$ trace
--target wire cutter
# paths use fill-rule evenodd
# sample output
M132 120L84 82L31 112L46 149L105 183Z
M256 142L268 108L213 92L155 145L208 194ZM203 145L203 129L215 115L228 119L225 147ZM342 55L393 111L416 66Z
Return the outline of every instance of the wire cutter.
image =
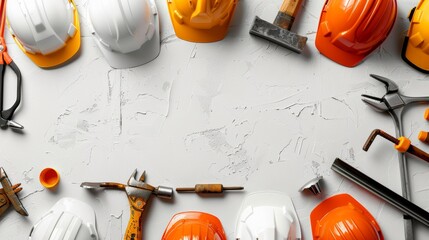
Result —
M7 52L6 42L4 38L4 33L6 21L6 0L0 0L1 3L0 8L1 17L0 34L0 55L1 53L0 62L0 67L1 71L0 78L0 128L5 128L10 127L16 129L23 129L24 127L15 121L11 120L15 111L19 105L21 100L21 93L22 77L19 69ZM17 88L16 99L14 103L10 108L5 110L3 109L4 81L6 66L9 66L14 72L17 78Z
M429 97L411 97L403 95L399 92L399 88L396 83L389 79L378 75L370 74L370 76L384 84L387 91L385 95L380 98L364 94L362 96L362 100L369 105L375 110L381 112L388 112L391 116L393 118L396 130L396 136L398 137L404 136L402 118L403 110L409 105L419 103L429 103ZM403 196L408 200L411 200L411 196L408 172L408 168L406 160L406 156L404 153L398 152L400 173L401 177L402 191ZM408 216L404 216L405 232L405 238L408 240L414 239L413 234L411 218Z

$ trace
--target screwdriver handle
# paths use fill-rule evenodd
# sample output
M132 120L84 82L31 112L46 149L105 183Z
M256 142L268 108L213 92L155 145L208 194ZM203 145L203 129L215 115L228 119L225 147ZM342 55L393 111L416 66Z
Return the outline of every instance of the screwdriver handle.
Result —
M179 192L186 192L205 193L221 193L225 190L242 190L245 188L241 187L225 187L221 184L196 184L194 188L176 188L176 191Z
M222 193L224 189L222 184L196 184L195 187L195 192L198 193Z

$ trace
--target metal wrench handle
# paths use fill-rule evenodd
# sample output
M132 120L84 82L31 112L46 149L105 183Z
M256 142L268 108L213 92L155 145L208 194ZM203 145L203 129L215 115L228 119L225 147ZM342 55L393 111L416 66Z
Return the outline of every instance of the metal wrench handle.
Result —
M411 201L411 194L409 177L409 173L406 154L398 152L399 163L399 167L401 179L401 183L402 195L407 200ZM389 111L390 115L394 119L396 135L397 138L404 135L402 120L403 107L393 110ZM412 220L408 215L404 215L404 232L406 240L414 240L413 224Z
M402 100L403 100L406 105L408 104L421 103L419 104L429 103L429 97L412 97L401 95Z

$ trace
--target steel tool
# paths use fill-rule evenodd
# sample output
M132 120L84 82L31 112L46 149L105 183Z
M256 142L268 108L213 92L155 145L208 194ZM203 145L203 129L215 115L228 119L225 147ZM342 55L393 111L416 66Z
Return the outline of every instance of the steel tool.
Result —
M321 192L320 182L323 178L323 176L317 176L306 183L298 190L301 192L305 191L303 190L308 190L314 194L315 195L320 194Z
M125 240L138 240L142 239L142 223L143 213L148 202L151 196L154 195L161 198L167 199L171 199L173 195L173 189L168 187L159 186L155 187L145 183L145 171L138 180L137 178L136 180L137 168L132 174L126 184L117 183L113 182L83 182L80 186L87 189L113 189L124 190L126 193L129 201L130 207L130 218L124 237Z
M417 220L428 227L429 227L429 213L423 209L379 183L363 173L359 171L350 165L338 158L336 158L331 168L331 169L346 178L350 180L374 194L376 195L401 211L408 217L409 216Z
M205 193L223 193L223 191L236 190L242 190L245 188L243 187L236 186L232 187L225 187L221 184L196 184L195 187L187 188L176 188L176 191L179 192L186 192Z
M6 0L0 0L0 10L1 16L0 31L0 55L1 53L0 62L0 68L1 72L0 77L0 128L5 128L10 127L16 129L23 129L24 127L15 121L11 120L15 111L18 107L20 103L21 99L21 89L22 79L21 74L19 69L7 52L6 42L4 38L4 32L6 21ZM17 77L17 88L16 99L13 105L8 109L3 109L4 87L4 78L5 74L6 66L9 66L14 72Z
M402 137L398 139L379 129L374 129L371 133L364 145L363 148L364 151L368 151L369 148L375 139L377 135L379 135L386 139L395 144L395 149L396 147L398 151L411 153L412 154L418 157L427 162L429 162L429 154L411 144L411 143L408 138Z
M300 6L301 6L302 0L284 0L282 5L273 23L273 24L261 19L257 16L256 16L253 24L249 32L249 33L263 38L269 41L273 42L291 50L297 53L301 53L306 45L307 37L301 36L295 33L290 31Z
M387 91L385 95L381 98L364 94L362 96L363 101L377 111L382 112L388 112L391 116L393 118L396 130L396 137L404 136L402 120L402 114L407 105L418 103L429 103L429 97L411 97L405 96L399 93L399 88L396 83L389 79L378 75L370 74L370 76L384 84ZM405 154L398 152L399 160L400 160L399 165L402 188L402 194L404 198L411 200L411 196L408 172L408 168ZM408 216L404 216L405 232L405 239L413 239L412 221Z
M0 215L1 215L8 209L11 204L17 212L24 216L28 216L28 213L21 202L17 196L17 193L21 191L23 189L19 186L21 185L20 183L13 185L11 183L6 173L2 167L0 167L0 181L3 188L1 189L0 190Z

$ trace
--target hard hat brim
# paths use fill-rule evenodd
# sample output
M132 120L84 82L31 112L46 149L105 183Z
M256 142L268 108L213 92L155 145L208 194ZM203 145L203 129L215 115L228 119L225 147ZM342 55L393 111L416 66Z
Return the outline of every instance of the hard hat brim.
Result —
M414 68L424 73L429 73L429 55L424 53L421 48L417 48L413 46L409 42L409 37L405 37L401 54L402 59L408 64Z
M64 63L70 59L79 51L81 42L80 26L78 13L77 8L74 2L75 1L71 1L74 7L73 11L74 17L74 25L76 28L76 33L72 38L68 39L64 47L52 53L45 55L38 53L35 54L27 52L15 35L12 36L14 40L18 46L24 53L29 58L38 66L42 68L49 68L58 66Z
M104 57L110 66L114 68L119 69L130 68L140 66L150 62L156 58L157 58L160 52L160 40L159 19L157 14L153 16L155 31L153 37L148 41L143 44L141 48L135 51L128 53L122 53L110 50L103 45L99 40L94 37L94 39Z
M362 55L352 54L345 51L337 47L331 43L330 38L322 36L320 29L318 32L316 36L316 42L315 40L316 48L318 49L320 53L333 61L341 65L348 67L354 67L356 66L363 61L366 56L367 55Z

